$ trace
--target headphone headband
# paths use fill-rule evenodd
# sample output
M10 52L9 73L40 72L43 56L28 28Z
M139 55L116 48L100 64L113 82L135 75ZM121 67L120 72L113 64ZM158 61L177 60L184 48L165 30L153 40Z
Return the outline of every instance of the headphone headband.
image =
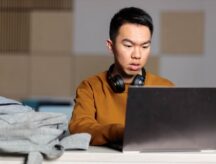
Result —
M107 73L107 79L109 84L113 91L117 93L121 93L124 92L125 88L125 86L123 78L119 74L114 76L112 76L112 73L115 65L113 63L109 68L108 72ZM132 83L131 84L131 85L138 86L143 86L144 84L146 73L145 69L143 67L142 70L142 75L137 74L134 78Z

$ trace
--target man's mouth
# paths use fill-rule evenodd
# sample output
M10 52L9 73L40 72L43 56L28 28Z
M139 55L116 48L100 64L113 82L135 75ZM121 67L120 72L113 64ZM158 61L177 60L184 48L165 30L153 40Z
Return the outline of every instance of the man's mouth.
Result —
M141 68L139 64L130 64L129 69L132 71L139 71Z

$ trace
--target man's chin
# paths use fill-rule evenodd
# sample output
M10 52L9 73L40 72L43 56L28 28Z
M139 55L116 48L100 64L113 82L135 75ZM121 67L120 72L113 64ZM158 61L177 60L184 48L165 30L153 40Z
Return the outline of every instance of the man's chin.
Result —
M136 75L141 73L141 70L130 70L127 72L128 76L136 76Z
M127 78L132 78L136 76L136 75L140 73L138 72L128 72L123 76Z

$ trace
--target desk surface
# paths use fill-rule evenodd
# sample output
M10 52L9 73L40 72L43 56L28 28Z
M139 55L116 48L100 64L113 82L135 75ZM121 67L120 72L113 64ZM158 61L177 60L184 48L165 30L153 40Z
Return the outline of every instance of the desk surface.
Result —
M130 153L124 153L111 149L104 147L98 147L90 146L88 150L89 151L77 150L67 151L59 158L55 160L50 161L44 160L43 164L49 163L52 164L67 164L71 163L75 164L94 163L105 163L107 164L132 163L165 164L169 163L176 164L211 164L216 163L216 153L210 152L183 152L179 153L174 152L158 153L140 153L136 152ZM9 164L23 164L24 158L23 156L6 156L0 155L0 163Z

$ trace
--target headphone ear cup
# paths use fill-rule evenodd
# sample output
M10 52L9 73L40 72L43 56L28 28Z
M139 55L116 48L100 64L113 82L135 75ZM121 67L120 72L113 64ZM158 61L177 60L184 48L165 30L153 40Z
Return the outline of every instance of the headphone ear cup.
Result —
M132 85L137 86L143 86L145 80L144 76L140 75L136 75L132 83Z
M111 76L113 75L111 75L114 68L114 64L112 64L109 69L107 73L107 79L110 86L114 92L118 93L122 93L125 89L125 85L123 80L121 76L119 75Z
M110 85L114 92L118 93L122 93L125 89L125 88L124 82L121 76L120 75L116 75L111 78L110 79Z

